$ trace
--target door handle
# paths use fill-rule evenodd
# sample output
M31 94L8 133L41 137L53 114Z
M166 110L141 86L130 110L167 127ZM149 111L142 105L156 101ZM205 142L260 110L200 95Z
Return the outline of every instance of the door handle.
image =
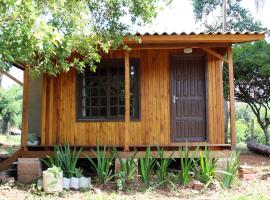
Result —
M176 103L176 100L180 99L178 98L180 97L176 97L174 94L173 99L173 103Z

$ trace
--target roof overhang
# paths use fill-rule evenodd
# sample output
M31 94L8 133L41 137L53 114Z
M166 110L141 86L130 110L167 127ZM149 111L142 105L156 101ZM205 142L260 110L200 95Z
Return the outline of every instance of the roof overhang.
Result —
M265 38L265 32L228 32L224 33L218 32L212 33L214 32L204 33L197 33L192 32L188 34L186 33L174 33L176 32L170 33L165 32L163 33L151 33L153 34L147 32L143 34L137 33L134 35L138 38L129 39L127 36L124 40L125 44L132 48L149 48L153 47L156 48L159 46L167 46L172 48L176 46L180 47L183 46L229 46L233 44L248 42L256 41L261 40Z

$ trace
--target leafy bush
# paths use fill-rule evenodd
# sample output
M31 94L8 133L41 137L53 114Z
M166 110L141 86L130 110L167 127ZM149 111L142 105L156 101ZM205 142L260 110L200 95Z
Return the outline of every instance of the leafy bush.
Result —
M237 120L236 123L236 133L237 133L236 135L237 143L239 143L243 141L245 142L247 141L247 137L251 136L250 135L250 130L247 124L242 120Z
M157 174L160 182L164 182L164 181L168 180L168 168L170 164L173 160L172 158L172 154L168 157L170 158L164 158L164 149L162 148L157 147L158 152L159 156L160 159L156 161L157 167Z
M236 175L239 165L239 159L240 153L235 151L232 151L229 158L228 162L227 162L224 170L223 175L222 183L225 188L229 188L231 185Z
M183 151L182 147L179 148L180 161L181 171L179 173L180 181L183 186L187 186L189 184L190 180L190 172L192 171L193 165L193 161L194 155L198 148L194 152L190 158L189 157L190 152L189 151L188 147L186 145L185 150L184 154Z
M97 149L96 153L97 163L95 163L93 159L89 157L88 158L88 159L94 168L97 174L97 179L100 183L104 184L108 182L113 179L114 175L113 176L113 171L111 168L114 160L116 156L115 151L111 151L109 155L107 155L106 146L106 144L102 150L99 145L97 145Z
M199 162L195 161L195 158L194 161L194 167L195 177L200 181L203 183L207 184L211 181L212 181L215 174L216 168L217 158L210 158L210 156L209 151L207 147L205 147L204 152L200 151L199 156Z
M150 182L150 179L156 159L152 157L149 145L146 150L145 157L139 159L140 166L139 171L140 177L142 181L145 186L148 186Z

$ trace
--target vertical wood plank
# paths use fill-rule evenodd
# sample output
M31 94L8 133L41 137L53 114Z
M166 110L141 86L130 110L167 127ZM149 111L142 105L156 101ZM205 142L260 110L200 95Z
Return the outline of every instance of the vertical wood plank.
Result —
M23 93L23 105L22 122L22 130L21 143L22 147L26 147L27 146L28 132L28 122L29 104L29 67L27 66L25 66L24 75Z
M130 69L129 56L129 52L127 51L125 51L125 139L124 150L127 151L129 150L129 132L130 114Z
M231 143L231 147L234 148L236 144L236 135L235 118L235 102L234 85L234 81L233 66L232 49L231 45L229 48L228 46L228 58L229 76L229 91L230 109L230 127Z
M41 106L42 104L41 109L41 144L44 145L45 145L46 137L46 133L45 135L46 131L46 97L47 81L47 77L44 73L42 80L42 99Z

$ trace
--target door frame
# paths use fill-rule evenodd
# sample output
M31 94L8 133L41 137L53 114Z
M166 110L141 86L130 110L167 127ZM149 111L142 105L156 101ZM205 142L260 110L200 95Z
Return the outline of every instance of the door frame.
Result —
M174 141L173 134L174 130L173 126L174 127L175 120L171 120L175 118L175 113L173 107L173 89L172 91L173 85L173 72L172 61L173 57L177 56L178 57L202 57L204 58L205 76L205 102L205 141L203 141L204 142L209 142L209 127L208 98L208 62L207 55L206 53L190 54L176 53L172 53L170 54L169 55L169 90L170 106L169 110L170 114L170 143L185 142L184 140L182 141ZM199 141L194 140L190 141L187 142L202 142L202 141Z

